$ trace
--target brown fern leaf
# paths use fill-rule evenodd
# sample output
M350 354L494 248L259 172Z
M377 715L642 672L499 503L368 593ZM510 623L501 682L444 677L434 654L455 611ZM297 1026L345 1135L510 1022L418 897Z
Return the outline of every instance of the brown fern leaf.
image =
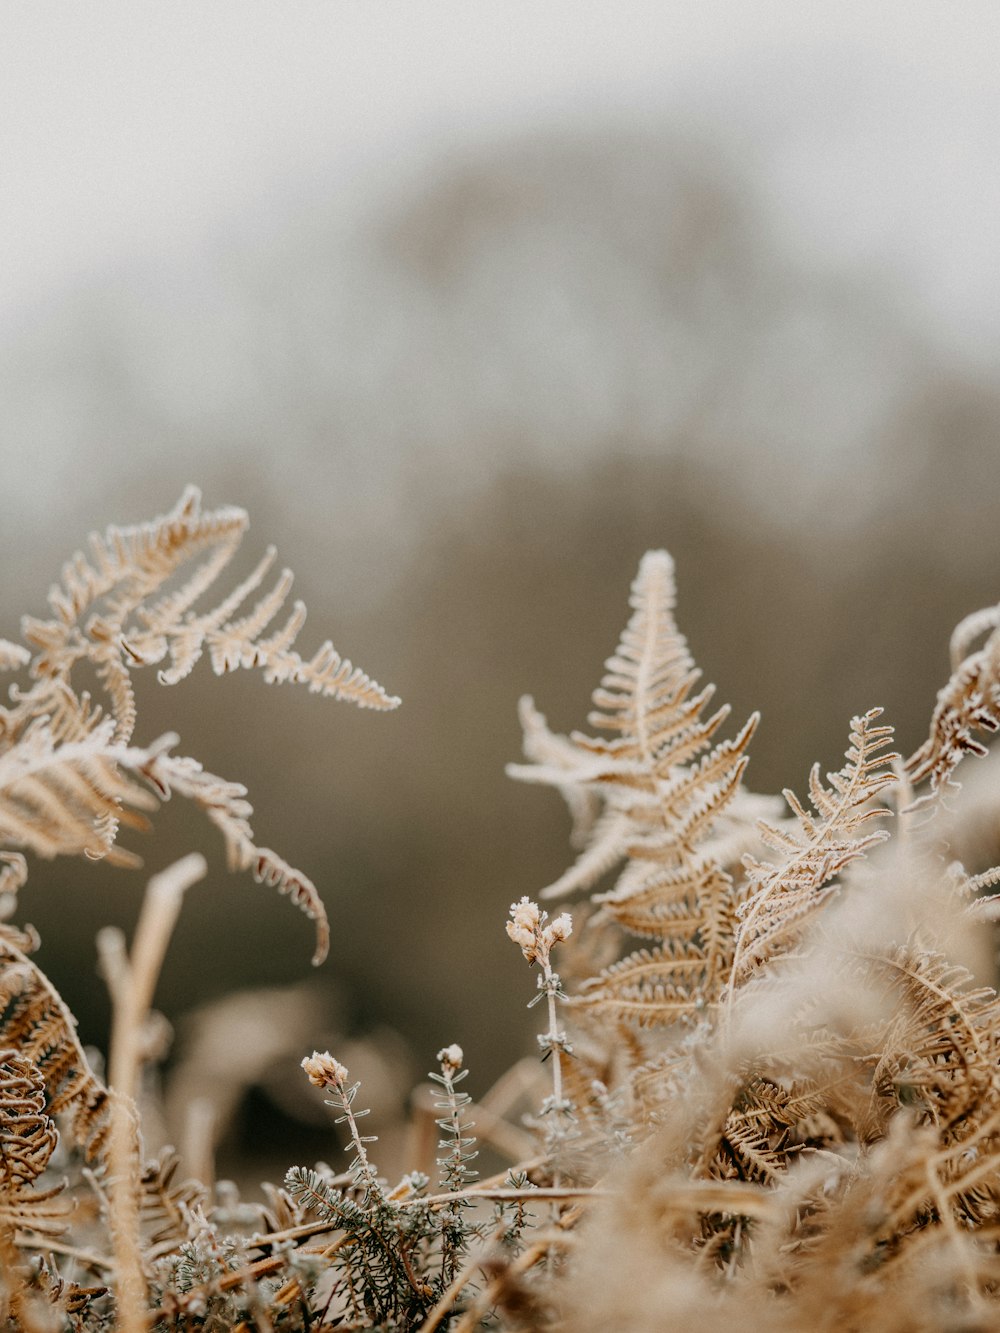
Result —
M30 1058L14 1050L4 1049L0 1051L0 1228L27 1229L49 1236L60 1234L69 1210L67 1204L53 1202L63 1189L62 1185L45 1190L35 1189L35 1183L46 1169L57 1142L55 1126L45 1108L46 1092L43 1074Z
M967 617L956 628L952 637L952 675L939 692L931 721L929 737L907 761L906 769L913 784L929 778L933 795L952 784L951 775L967 754L985 755L987 749L972 733L995 732L1000 728L1000 608L989 608ZM986 630L992 630L982 648L975 652L969 652L972 643Z
M611 741L575 733L569 738L552 735L530 701L521 701L527 755L537 763L508 766L508 774L522 780L552 785L564 793L575 817L576 831L589 834L577 865L542 894L554 898L591 885L625 856L629 828L637 835L669 825L678 812L688 813L714 785L726 786L757 722L752 720L737 739L711 750L698 770L685 767L710 748L712 736L730 712L726 705L707 719L700 717L713 692L710 686L690 698L697 675L686 642L673 621L675 594L672 560L665 551L653 551L644 556L630 596L633 613L594 697L595 708L589 719L593 726L618 733ZM594 824L594 799L604 806L604 815ZM704 811L707 825L726 802L721 800L717 809ZM586 799L588 814L583 822L579 814Z
M874 804L882 792L896 781L891 766L899 756L884 752L893 735L892 727L875 725L883 710L876 708L853 720L844 769L827 775L828 788L821 783L818 764L813 768L809 783L812 812L808 811L789 789L783 793L798 822L797 830L779 829L762 821L759 826L761 837L784 857L775 865L746 856L747 887L738 930L730 990L798 935L804 923L837 889L831 882L846 866L889 836L885 830L858 833L870 820L892 814L886 807Z
M42 1075L32 1061L12 1050L0 1050L0 1178L5 1186L30 1184L44 1172L57 1142L56 1126L45 1111L45 1088Z
M694 935L704 922L699 904L726 894L731 886L731 880L711 859L696 857L680 865L651 869L647 862L637 860L629 863L613 890L594 897L604 913L634 935L655 938L679 934Z
M107 1132L107 1090L91 1069L77 1037L75 1020L54 987L26 954L5 934L0 935L0 1048L15 1050L20 1058L29 1061L44 1086L48 1115L69 1114L72 1138L91 1161L101 1157Z
M792 1098L785 1090L763 1078L757 1077L738 1097L725 1123L712 1173L723 1179L739 1179L771 1185L787 1170L796 1147L790 1143L794 1126L801 1113L800 1108L792 1105Z
M129 745L136 722L131 673L139 667L170 662L158 675L167 685L181 680L206 651L216 672L259 667L268 681L298 681L311 691L376 709L393 709L399 702L325 642L308 660L292 647L305 619L305 608L297 602L281 627L267 634L290 593L291 575L286 570L248 612L243 605L261 585L275 556L270 549L252 573L209 611L196 610L233 557L248 524L245 512L231 507L203 513L197 489L189 487L172 513L148 523L92 536L89 553L73 556L49 596L51 619L24 618L23 632L35 655L18 645L0 644L0 666L27 667L33 684L23 692L12 688L12 707L0 709L0 892L23 882L24 859L5 847L23 848L44 857L74 853L135 866L139 858L117 844L120 825L148 828L145 813L156 808L156 800L138 777L164 797L173 789L196 801L223 833L231 867L252 870L256 878L289 896L317 925L317 963L329 949L326 916L314 884L272 850L256 846L248 820L252 812L243 787L206 774L195 761L166 754L177 738L165 737L145 749ZM95 670L106 695L106 714L73 686L74 668L83 661Z
M852 958L869 984L885 987L888 1017L876 1043L880 1055L870 1077L874 1096L889 1094L890 1110L901 1104L916 1105L948 1136L952 1126L965 1126L1000 1099L1000 1080L997 1075L1000 1052L1000 1001L994 988L977 985L967 969L937 952L901 944L887 950L861 950Z
M134 667L157 664L169 657L170 667L158 673L163 684L174 684L188 674L207 648L216 674L242 667L260 667L270 681L302 681L312 690L376 709L395 708L399 703L365 674L341 659L327 642L307 661L291 647L306 617L303 605L297 602L284 626L267 640L261 636L281 610L292 584L289 570L246 616L237 617L245 601L261 584L275 556L270 548L253 572L215 607L199 614L193 606L206 595L235 553L249 524L245 511L233 507L203 513L198 488L189 487L171 514L137 526L109 529L104 537L92 535L89 558L78 552L64 567L62 581L48 595L53 618L46 621L25 617L22 633L38 652L30 667L34 678L67 681L75 663L84 658L93 663L107 688L119 743L130 740L135 714L128 674ZM164 586L189 562L198 562L179 589L163 593Z
M643 951L620 964L626 973L602 971L580 1002L632 1021L666 1023L716 1000L727 977L732 948L734 902L732 880L724 866L706 848L728 818L734 826L740 821L733 813L747 761L746 752L759 718L754 714L735 737L718 743L714 736L731 711L726 705L703 717L714 687L692 692L699 675L673 617L675 598L672 560L664 551L644 556L631 595L632 614L615 655L608 660L589 720L595 727L616 733L612 739L553 736L531 703L522 703L526 750L535 764L510 766L511 776L556 787L565 795L587 837L577 862L542 894L549 898L592 887L601 876L627 859L614 890L595 897L602 910L597 921L613 921L630 932L660 943L657 977L650 975ZM596 822L583 802L588 796L604 807ZM729 844L742 851L747 843L745 834ZM680 969L675 979L668 974L675 961Z
M156 1159L145 1164L140 1182L140 1209L143 1225L148 1233L147 1245L156 1248L157 1254L165 1253L192 1239L197 1232L199 1223L192 1218L192 1210L200 1208L206 1196L205 1187L196 1181L188 1179L176 1180L180 1158L172 1148L164 1148Z
M569 998L567 1002L574 1010L608 1023L623 1021L635 1023L641 1027L674 1024L705 1008L706 956L698 945L672 941L652 949L641 949L609 967L583 984L578 994Z
M41 719L25 731L17 743L0 755L0 841L25 847L43 857L71 854L108 858L113 864L136 865L137 857L115 845L118 828L123 820L136 828L148 827L147 821L135 811L155 809L156 801L149 791L126 779L115 759L114 726L111 719L100 720L83 739L59 742L45 719Z
M592 726L617 733L616 739L608 743L590 742L590 746L621 759L634 758L651 767L687 692L698 677L685 640L677 629L673 616L676 597L673 562L666 550L648 552L643 558L629 598L633 611L615 654L606 662L606 673L594 695L595 709L588 718Z

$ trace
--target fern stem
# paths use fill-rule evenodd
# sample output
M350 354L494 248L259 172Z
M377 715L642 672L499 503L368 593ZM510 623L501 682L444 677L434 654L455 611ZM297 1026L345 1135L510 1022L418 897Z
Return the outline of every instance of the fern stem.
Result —
M117 1277L116 1327L123 1333L142 1333L146 1328L147 1291L139 1230L138 1182L140 1158L140 1132L136 1100L143 1057L143 1032L167 945L178 915L184 891L205 874L206 864L202 856L193 853L150 880L129 958L121 932L107 927L97 936L101 962L113 1002L112 1030L109 1055L110 1125L108 1148L109 1182L109 1220Z

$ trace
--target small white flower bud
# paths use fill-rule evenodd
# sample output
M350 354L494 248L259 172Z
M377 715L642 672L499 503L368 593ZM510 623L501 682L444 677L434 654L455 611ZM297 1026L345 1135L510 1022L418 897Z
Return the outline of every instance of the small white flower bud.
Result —
M566 940L572 932L572 919L569 913L564 912L555 918L545 931L550 947L553 943Z
M523 896L520 901L511 905L510 914L515 925L533 932L538 929L542 919L542 915L538 905L530 900L527 896Z
M457 1044L453 1044L439 1051L437 1055L437 1059L442 1066L446 1066L452 1070L457 1070L462 1067L464 1059L464 1054L462 1048Z
M317 1087L322 1088L346 1083L349 1071L328 1052L321 1053L314 1050L312 1057L305 1057L301 1062L301 1066L312 1084Z

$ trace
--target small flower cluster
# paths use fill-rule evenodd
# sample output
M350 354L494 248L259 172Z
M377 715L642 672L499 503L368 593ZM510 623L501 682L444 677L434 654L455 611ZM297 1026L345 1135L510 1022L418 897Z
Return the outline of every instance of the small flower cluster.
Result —
M441 1065L445 1074L453 1074L462 1068L464 1060L464 1055L462 1047L454 1043L438 1052L436 1058Z
M339 1090L343 1088L348 1078L348 1070L327 1051L322 1053L314 1050L312 1057L304 1057L300 1064L311 1084L321 1089L334 1088Z
M538 962L547 967L550 951L555 943L566 940L572 932L572 919L568 913L562 913L546 925L549 916L525 895L520 901L511 905L510 912L511 920L506 923L507 934L520 947L525 958L531 964Z

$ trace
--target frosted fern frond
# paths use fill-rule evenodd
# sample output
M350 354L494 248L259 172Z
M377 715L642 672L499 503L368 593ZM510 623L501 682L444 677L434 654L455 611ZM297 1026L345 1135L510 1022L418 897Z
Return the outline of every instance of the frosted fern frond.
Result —
M231 507L202 512L200 491L188 486L175 508L166 516L133 527L110 527L104 536L91 535L89 554L78 553L64 566L62 580L49 593L51 620L24 618L23 636L38 651L31 668L36 678L67 680L75 662L85 658L93 662L108 692L120 742L130 739L135 711L127 675L134 667L171 663L158 674L162 683L174 684L186 676L207 649L217 675L241 667L260 668L271 681L301 681L312 690L374 708L394 708L400 702L325 644L309 659L302 658L292 646L305 620L305 606L296 602L283 627L266 639L263 635L287 599L293 577L287 570L247 614L239 614L248 598L260 587L276 555L271 547L249 576L209 610L198 611L195 605L207 595L238 549L249 522L245 511ZM165 593L164 588L188 563L194 566L180 587Z
M754 713L735 737L718 742L716 734L731 712L726 704L703 717L715 690L711 685L694 692L700 675L674 620L675 591L672 560L664 551L644 555L631 592L632 615L594 697L589 723L614 737L553 736L532 705L522 705L526 752L535 764L510 766L511 776L556 787L578 813L586 798L600 802L603 812L585 825L590 830L576 863L542 893L551 898L590 888L624 859L626 863L612 892L596 895L600 921L613 921L627 931L661 943L652 956L645 949L600 974L580 1001L583 1008L646 1024L672 1022L716 1000L729 974L735 902L728 865L711 853L728 845L718 837L728 819L728 844L741 852L747 844L736 805L758 716Z
M844 768L827 776L828 787L821 782L819 766L814 764L808 783L812 810L807 809L789 789L783 793L797 821L797 827L779 828L761 821L759 828L762 839L782 856L776 864L746 856L747 886L736 943L733 983L744 980L762 961L784 947L799 934L804 923L836 890L833 880L847 866L889 836L885 830L861 831L871 820L891 815L891 811L876 803L883 792L896 781L892 766L899 756L885 752L893 737L892 727L876 725L883 710L877 708L853 719Z
M12 1050L0 1050L0 1191L29 1184L37 1179L45 1170L56 1146L57 1138L54 1124L45 1111L45 1090L43 1078L32 1061Z
M195 1239L197 1229L196 1212L204 1202L206 1194L205 1187L198 1182L183 1178L177 1179L180 1162L178 1154L171 1148L164 1148L156 1159L145 1164L140 1181L140 1206L142 1222L148 1231L148 1245L171 1249L182 1243Z
M986 747L973 733L997 732L1000 725L1000 608L987 608L968 617L959 624L952 637L952 675L939 692L927 739L907 761L906 769L913 784L929 779L933 795L952 784L952 774L967 754L986 755ZM972 642L988 629L992 631L981 649L970 653Z
M636 758L650 768L655 762L684 696L698 678L685 638L678 632L673 615L676 598L673 562L667 551L649 551L643 558L631 591L630 602L633 612L614 655L607 661L605 674L593 697L595 707L587 719L592 727L616 733L613 740L603 743L591 742L592 748L601 748L619 758Z
M57 1142L55 1126L45 1107L45 1082L39 1069L26 1055L11 1049L0 1049L0 1229L29 1229L51 1238L64 1230L70 1209L69 1204L58 1198L63 1188L61 1184L45 1189L36 1188L36 1183L47 1167Z
M59 743L47 719L42 718L26 731L19 743L0 755L0 842L25 847L38 855L49 858L61 854L78 854L126 865L136 864L137 858L114 844L119 825L124 821L137 828L149 827L147 820L135 812L152 810L157 806L153 795L125 776L116 757L124 748L115 744L113 719L101 719L83 739Z
M671 942L651 949L641 949L587 981L568 1002L576 1011L611 1022L623 1021L643 1026L673 1024L704 1008L708 965L704 951L698 945Z
M909 1103L918 1098L930 1119L956 1128L947 1135L963 1137L962 1125L977 1113L983 1102L997 1096L996 1074L1000 1045L1000 1002L993 987L979 985L964 966L936 951L903 944L882 950L863 949L853 956L854 967L872 983L885 987L887 1019L876 1043L882 1054L872 1074L872 1086L877 1090L889 1080L896 1098L905 1087Z
M146 747L131 744L137 718L131 672L164 662L160 682L177 684L206 652L217 674L241 668L260 668L267 681L303 683L310 691L375 709L392 709L400 702L326 643L306 659L293 646L305 619L305 608L297 602L277 630L269 630L288 598L292 576L287 570L247 609L275 559L271 548L248 576L207 610L198 610L235 554L247 527L246 512L232 507L203 512L197 488L189 487L170 514L140 525L110 528L69 561L49 595L50 619L24 618L22 631L29 647L0 643L0 667L27 668L31 683L26 689L11 688L11 706L0 708L0 887L23 879L24 861L3 848L22 848L44 857L76 853L134 866L139 859L117 843L121 825L144 830L159 797L175 791L196 802L224 835L230 868L251 870L257 879L287 895L317 924L316 962L328 952L328 930L324 908L310 879L253 838L245 788L204 772L197 761L170 754L177 737L164 737ZM85 663L94 670L105 695L103 709L75 686L74 669Z
M69 1118L72 1139L92 1161L102 1157L108 1128L108 1091L99 1078L95 1075L80 1044L74 1019L58 992L7 930L0 934L0 1049L11 1049L30 1062L44 1089L48 1114L54 1117L65 1113Z

